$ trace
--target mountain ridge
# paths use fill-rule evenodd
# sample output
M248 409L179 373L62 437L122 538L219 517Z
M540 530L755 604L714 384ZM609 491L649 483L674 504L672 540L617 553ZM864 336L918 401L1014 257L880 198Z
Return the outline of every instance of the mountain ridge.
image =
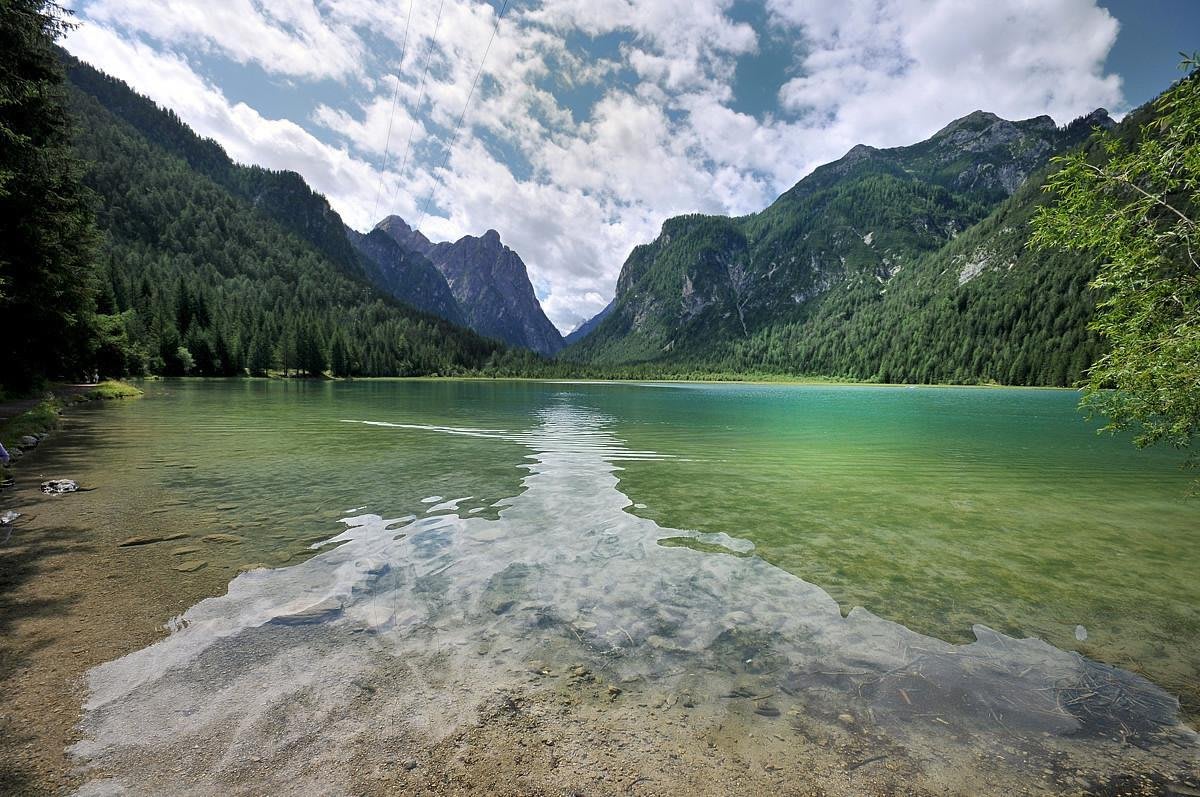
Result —
M461 326L468 326L462 310L441 273L423 254L402 247L386 232L377 227L365 235L347 227L345 232L352 244L368 265L368 277L376 284L398 299L416 308Z
M276 172L235 164L214 141L200 137L173 114L119 81L60 51L68 76L68 108L78 125L75 148L87 166L83 181L97 197L97 226L103 237L96 277L99 287L97 360L104 374L232 375L280 370L317 376L330 369L337 376L393 376L475 372L508 356L502 345L394 299L372 284L335 211L294 172Z
M591 333L562 352L563 358L595 364L703 362L738 340L750 340L762 330L782 324L802 324L836 287L861 279L881 286L919 259L941 249L1009 198L1054 154L1086 141L1093 126L1112 126L1106 111L1100 109L1061 127L1045 116L1012 122L978 110L952 122L924 141L884 150L859 144L835 161L818 167L760 212L741 217L692 215L667 219L655 240L635 247L620 272L613 309Z
M467 325L478 333L548 356L556 354L563 346L562 335L546 316L537 298L524 263L518 254L504 244L497 230L489 229L481 236L466 235L453 242L433 242L399 216L389 215L373 228L385 232L399 245L428 259L444 278L460 308Z

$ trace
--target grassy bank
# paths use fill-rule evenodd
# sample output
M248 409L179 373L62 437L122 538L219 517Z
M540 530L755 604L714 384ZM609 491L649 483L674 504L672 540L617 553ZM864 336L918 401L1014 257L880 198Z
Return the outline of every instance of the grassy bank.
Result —
M106 381L87 388L61 387L50 390L44 398L18 414L0 421L0 442L10 451L21 448L20 441L23 437L45 435L59 427L61 411L73 404L86 401L139 397L143 391L127 383L116 381Z

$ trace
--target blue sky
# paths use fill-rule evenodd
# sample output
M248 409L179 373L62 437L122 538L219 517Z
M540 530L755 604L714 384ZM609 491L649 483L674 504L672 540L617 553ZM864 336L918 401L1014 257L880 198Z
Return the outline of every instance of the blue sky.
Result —
M68 49L174 110L200 133L217 139L238 161L298 171L356 228L366 229L385 214L398 213L438 240L495 229L524 258L549 317L566 332L609 301L622 263L633 246L653 239L666 217L687 212L738 214L759 210L815 167L861 142L883 147L912 143L979 107L1013 119L1048 113L1062 124L1101 105L1118 114L1147 100L1177 77L1178 51L1200 48L1187 37L1200 30L1200 3L1191 0L858 0L516 0L101 0L74 0L79 27L66 41Z

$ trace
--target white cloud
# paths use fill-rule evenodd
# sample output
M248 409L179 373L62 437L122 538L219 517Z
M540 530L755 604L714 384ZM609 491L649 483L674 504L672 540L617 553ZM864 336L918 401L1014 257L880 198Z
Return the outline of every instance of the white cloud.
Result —
M1007 118L1026 118L1047 113L1063 122L1103 105L1116 106L1122 103L1120 78L1103 72L1104 62L1119 29L1115 19L1091 0L1015 0L969 4L953 0L852 0L834 5L813 0L768 0L768 5L781 23L802 34L806 53L799 59L802 75L784 85L780 98L785 108L803 114L839 151L856 143L893 147L927 137L952 119L983 108Z
M420 120L413 117L403 105L394 105L392 96L381 95L375 97L366 105L352 111L321 104L314 111L312 119L318 125L329 130L346 139L361 152L368 155L382 157L386 149L394 156L398 144L401 149L405 147L408 141L419 144L428 134Z
M765 0L772 27L758 30L731 17L734 0L560 0L511 4L493 43L465 125L443 171L444 148L461 112L496 22L496 7L480 0L445 0L439 24L437 3L400 4L390 0L172 0L79 0L76 4L85 24L68 39L69 49L176 111L200 133L217 138L237 160L299 171L356 228L371 226L389 117L392 141L378 215L395 212L414 222L431 191L437 215L420 220L429 235L447 239L495 228L528 264L550 318L565 331L600 309L610 299L617 274L631 247L651 239L668 216L684 212L745 213L759 209L813 168L861 142L882 146L913 143L977 107L1014 119L1049 113L1062 122L1102 104L1121 110L1120 80L1102 70L1118 26L1093 0L996 0L985 4L943 0ZM270 119L197 74L201 59L253 65L293 81L297 96L329 78L345 83L341 98L324 90L301 119ZM766 37L795 42L793 71L775 106L750 115L733 109L738 60L755 54ZM393 76L400 73L399 105L391 119ZM580 105L571 92L594 95L591 105Z
M169 46L194 45L204 50L219 52L240 63L255 63L267 71L292 76L341 79L358 73L361 69L362 47L358 37L347 26L322 15L311 0L216 0L94 0L83 5L88 18L109 26L143 33Z
M244 103L231 103L219 89L195 73L183 55L157 50L141 42L127 40L110 29L94 23L84 22L66 38L64 45L78 57L127 82L159 104L171 108L200 135L217 140L234 160L274 169L297 171L318 191L324 194L351 224L366 225L378 178L370 165L352 157L347 151L321 142L294 121L266 118Z

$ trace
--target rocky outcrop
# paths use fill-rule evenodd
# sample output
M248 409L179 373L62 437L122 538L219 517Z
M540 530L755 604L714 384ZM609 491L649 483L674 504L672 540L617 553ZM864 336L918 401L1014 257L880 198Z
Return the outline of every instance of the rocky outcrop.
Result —
M362 256L368 275L374 283L394 297L416 308L461 325L467 325L466 320L446 280L432 263L420 252L400 244L382 229L377 228L364 235L348 228L346 234L358 253Z
M498 233L490 229L482 237L466 236L454 242L433 243L398 216L390 216L376 225L376 231L382 231L405 250L423 255L433 264L447 282L468 326L478 333L549 356L555 355L563 346L562 336L545 315L535 294L525 265L517 253L503 244Z

